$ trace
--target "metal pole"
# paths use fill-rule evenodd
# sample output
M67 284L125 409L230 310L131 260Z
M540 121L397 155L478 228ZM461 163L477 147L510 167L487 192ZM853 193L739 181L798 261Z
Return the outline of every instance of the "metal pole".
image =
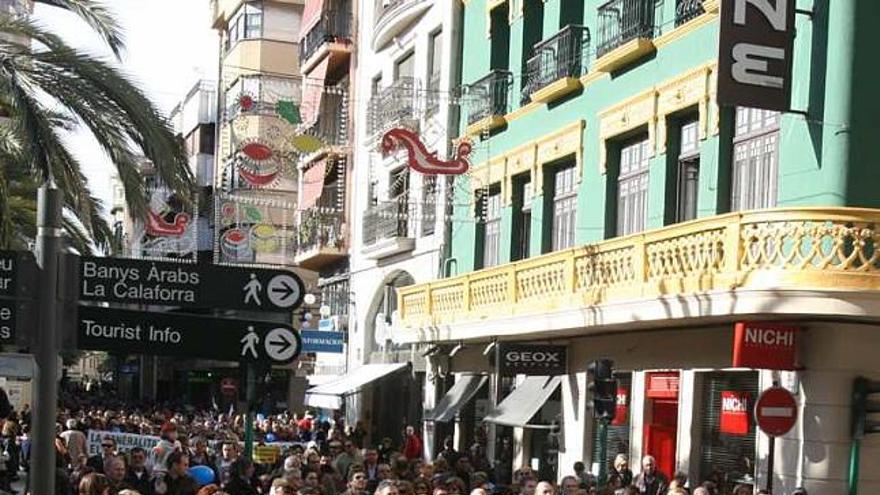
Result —
M247 409L244 441L245 445L245 457L249 459L253 459L254 431L254 413L253 409L256 396L255 373L255 364L247 364L247 372L246 395Z
M31 453L30 492L37 494L55 494L55 480L56 462L55 441L57 414L58 385L57 381L58 369L57 361L58 357L59 328L58 309L61 264L62 222L62 194L53 180L49 179L40 188L38 193L36 259L40 269L39 300L40 314L38 331L31 342L36 364L34 378L36 389L34 400L33 440Z
M766 489L768 493L772 493L773 483L774 466L775 448L776 436L769 436L768 464L768 473L767 478Z
M848 476L848 495L857 495L858 491L859 470L860 454L860 449L861 439L854 437L851 447L850 462Z
M606 486L607 482L607 470L608 466L607 459L608 421L603 418L598 421L599 446L598 453L598 458L599 470L597 483L600 490Z

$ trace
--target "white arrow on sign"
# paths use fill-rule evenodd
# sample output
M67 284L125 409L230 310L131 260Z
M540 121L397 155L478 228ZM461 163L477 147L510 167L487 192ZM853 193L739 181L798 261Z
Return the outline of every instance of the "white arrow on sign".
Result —
M266 352L270 359L281 362L289 361L296 355L298 348L296 337L293 332L285 328L275 328L268 333L264 340L264 345Z
M269 282L267 291L270 300L276 307L286 308L294 305L299 298L300 294L299 284L292 276L286 275L276 275Z

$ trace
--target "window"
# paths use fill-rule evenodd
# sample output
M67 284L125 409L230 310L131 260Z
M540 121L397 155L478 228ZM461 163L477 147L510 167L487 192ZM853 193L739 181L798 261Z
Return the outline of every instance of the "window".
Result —
M414 78L414 65L415 61L414 52L410 51L395 63L395 80L408 79Z
M436 174L423 176L422 197L423 197L422 204L422 227L421 231L423 236L432 235L435 231L437 202L437 195L438 187Z
M428 90L429 110L434 110L438 108L439 104L439 94L441 77L442 55L442 31L438 31L430 35L429 44Z
M514 223L513 228L515 233L513 237L514 245L512 251L513 261L525 259L530 256L533 190L530 174L526 173L514 178Z
M507 70L509 66L510 28L508 17L508 3L505 2L492 10L490 14L490 68L493 69Z
M779 135L779 120L780 116L778 112L753 108L737 107L733 151L733 162L731 196L731 211L767 208L775 206L777 202Z
M758 372L736 372L711 372L698 374L698 383L702 382L699 394L695 399L695 411L701 411L699 419L696 413L694 419L700 427L699 455L700 479L706 479L714 473L725 473L726 480L732 485L738 483L754 483L755 467L756 434L754 421L747 416L745 428L735 431L722 432L721 423L721 415L725 408L724 401L735 401L730 404L735 410L738 406L748 411L752 410L760 392Z
M565 249L574 245L576 226L576 210L577 202L576 179L576 168L573 163L560 168L554 172L552 239L551 250L555 251Z
M371 96L376 96L380 92L382 81L382 74L377 74L379 75L374 76L371 82Z
M262 37L262 6L260 2L252 2L245 4L233 15L228 24L226 36L226 50L242 39L257 38Z
M501 211L501 197L500 188L496 187L491 189L488 194L483 196L482 212L484 228L483 257L483 268L495 266L500 263Z
M676 207L676 222L682 222L695 219L697 215L697 206L700 158L699 153L699 124L697 119L692 119L684 122L680 128L679 152L677 176Z
M618 454L630 455L630 428L632 377L632 373L615 373L614 377L618 380L618 388L616 396L617 406L615 419L607 426L608 438L606 453L606 462L611 465ZM592 458L594 463L598 462L600 445L598 431L598 419L593 419L593 427Z
M649 142L647 136L642 136L636 140L628 142L621 147L617 188L617 235L622 236L642 231L645 227L647 214L647 200L649 176Z

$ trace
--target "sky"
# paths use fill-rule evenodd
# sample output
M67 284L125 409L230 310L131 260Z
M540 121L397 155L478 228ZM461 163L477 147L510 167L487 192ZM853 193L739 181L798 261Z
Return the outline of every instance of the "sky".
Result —
M200 78L216 80L218 57L217 33L211 29L211 13L208 0L104 0L105 4L114 12L122 27L127 45L120 65L123 70L152 100L165 116L182 99ZM87 25L71 14L37 4L34 18L77 48L113 61L113 55ZM113 166L96 141L87 132L81 131L73 134L66 140L82 163L94 194L108 204L111 198L110 179Z

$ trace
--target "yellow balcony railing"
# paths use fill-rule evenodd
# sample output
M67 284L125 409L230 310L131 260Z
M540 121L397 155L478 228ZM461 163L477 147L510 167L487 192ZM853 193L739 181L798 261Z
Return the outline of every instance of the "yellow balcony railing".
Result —
M786 208L726 214L569 249L464 275L398 289L401 329L427 328L515 315L541 314L558 310L585 308L602 303L746 288L766 289L805 288L836 290L880 290L880 210L852 208Z

